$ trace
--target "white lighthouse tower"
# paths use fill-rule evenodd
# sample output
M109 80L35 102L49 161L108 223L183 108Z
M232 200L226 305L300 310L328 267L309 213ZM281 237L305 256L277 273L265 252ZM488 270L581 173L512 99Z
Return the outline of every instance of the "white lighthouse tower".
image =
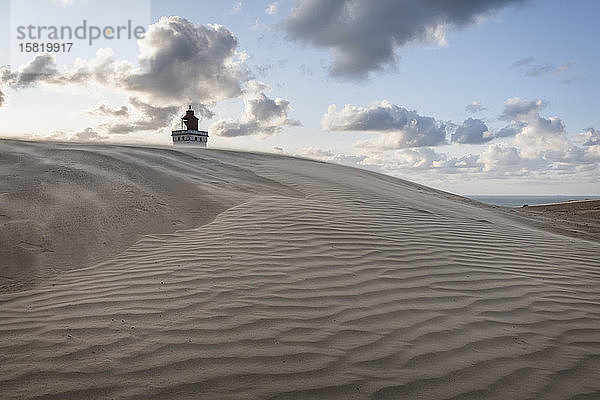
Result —
M194 115L194 111L190 105L188 110L186 110L186 114L181 118L181 130L173 130L171 135L174 145L193 145L206 148L208 139L208 132L204 131L198 130L198 123L199 119Z

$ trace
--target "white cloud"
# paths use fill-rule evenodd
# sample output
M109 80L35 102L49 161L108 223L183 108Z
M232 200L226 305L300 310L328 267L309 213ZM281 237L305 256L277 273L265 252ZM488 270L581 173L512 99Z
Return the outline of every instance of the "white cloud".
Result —
M159 129L171 125L172 121L179 110L179 106L172 106L160 107L149 104L136 97L130 97L129 102L141 115L137 119L119 123L109 122L99 125L102 129L111 134L126 134L139 131L149 131Z
M591 146L600 145L600 131L592 127L588 127L583 133L577 135L576 139L584 145L582 146Z
M100 134L92 129L93 128L88 127L83 130L78 132L73 135L70 139L76 141L102 141L107 139L107 137Z
M433 148L421 147L423 148L401 149L390 152L378 152L370 153L360 164L364 166L376 167L383 172L390 173L405 171L409 171L412 173L432 173L444 175L462 173L471 173L481 171L482 166L478 161L478 157L471 155L460 157L449 157L447 154L435 151Z
M373 141L364 141L358 146L386 149L442 145L446 139L445 124L430 117L420 115L415 111L410 111L405 108L391 104L386 100L369 107L363 107L346 104L342 110L338 112L335 105L330 105L327 112L322 119L322 128L333 131L346 132L350 131L380 133L379 137Z
M302 149L297 154L304 157L320 160L326 161L330 161L335 155L332 151L319 148L315 147L307 147Z
M585 149L585 156L589 161L598 163L599 161L600 163L600 144L598 145L591 145Z
M243 4L244 3L240 0L235 2L234 3L230 12L231 15L237 14L241 11Z
M46 54L38 55L29 63L23 66L16 72L2 69L2 82L16 88L28 86L40 81L56 85L64 85L96 83L107 85L126 91L135 96L142 96L149 102L162 105L180 104L182 99L191 100L209 106L220 100L240 96L242 83L248 80L248 72L243 54L237 52L237 40L234 34L221 25L197 25L180 17L160 17L158 22L150 25L145 36L138 41L139 48L138 67L128 62L115 60L112 49L100 49L95 58L88 61L79 59L66 71L59 72L53 56Z
M497 143L489 146L480 154L478 160L484 167L484 171L489 171L503 167L510 167L518 165L521 161L521 157L518 149L517 148L506 143Z
M404 167L420 169L429 168L437 168L443 166L447 161L447 156L444 154L435 152L432 148L417 148L415 149L402 149L395 152L395 156L400 167Z
M271 15L276 15L278 11L278 7L280 2L273 2L269 4L265 11L266 14Z
M281 98L272 99L265 95L264 91L271 89L266 84L253 80L248 82L242 96L244 103L244 108L240 120L234 120L230 119L218 121L212 124L209 130L217 136L230 137L257 135L265 137L280 133L285 126L300 126L299 121L288 118L288 113L290 109L289 101Z
M107 140L108 136L100 134L91 127L89 127L77 132L66 132L62 130L55 130L50 132L49 134L42 137L36 134L31 135L31 139L37 140L41 139L54 141L58 141L65 142L63 141L86 142L101 142Z
M547 119L541 117L527 124L515 137L514 144L520 147L525 157L530 158L538 157L549 154L553 152L565 152L569 147L569 143L566 137L565 126L561 119L556 117L551 117Z
M260 19L261 18L256 18L254 23L251 27L250 29L254 31L268 31L272 28L271 27L263 23Z
M257 133L268 135L279 133L283 126L298 125L298 121L287 118L287 113L290 109L289 102L283 98L269 99L250 77L246 62L248 55L237 49L238 41L232 32L220 25L198 25L180 17L162 17L148 28L144 37L138 41L139 50L138 65L125 61L115 60L112 49L100 49L92 60L77 59L72 65L59 68L53 55L41 54L15 71L5 68L0 68L0 88L7 86L19 90L43 83L56 86L95 84L128 96L129 107L123 104L117 110L100 107L94 111L97 115L126 117L130 108L137 110L132 120L115 123L112 119L96 127L108 133L124 134L137 131L154 130L170 126L179 111L182 103L193 104L200 117L211 118L215 116L211 110L218 101L239 97L245 101L246 109L241 121L228 121L216 126L218 134L243 135ZM4 92L0 90L0 107L5 101Z
M539 115L539 111L545 107L546 103L542 100L525 100L518 97L508 98L505 102L504 111L499 118L507 121L528 122L535 118Z
M39 82L50 80L58 74L54 55L44 53L35 55L33 60L20 66L17 71L13 71L6 67L0 68L0 84L8 86L17 89L27 88L33 86Z
M526 100L516 97L507 100L501 118L519 126L520 128L514 139L514 144L520 148L522 153L525 158L534 158L544 156L548 156L566 151L570 146L568 139L567 141L565 126L563 122L560 118L556 117L545 118L540 116L539 112L545 107L546 103L541 100Z
M447 121L446 126L452 133L452 151L459 151L461 144L483 144L502 137L510 142L492 143L473 154L454 156L436 150L430 146L407 146L406 135L393 129L406 125L405 110L385 102L369 107L346 106L339 112L331 105L322 122L325 128L333 128L340 131L354 131L374 132L378 134L377 139L358 141L355 145L363 159L357 162L357 166L374 168L382 172L413 179L426 176L429 183L434 179L446 179L451 176L463 181L477 177L481 179L508 179L519 176L550 182L564 180L566 176L576 176L579 181L594 180L600 172L600 135L593 127L574 137L584 146L579 147L569 139L564 122L558 117L541 117L540 112L546 104L543 100L526 100L519 98L511 98L506 101L501 119L510 122L499 131L491 131L482 120L468 118L459 127ZM316 154L320 159L331 160L336 155L332 152Z
M93 109L88 111L89 114L119 118L128 118L130 116L128 107L124 105L117 108L102 103Z
M359 155L336 153L332 151L314 147L307 147L302 149L297 153L293 154L293 155L317 160L350 166L355 167L366 167L362 162L368 157L365 155Z
M53 3L63 7L66 7L74 5L80 3L78 4L83 4L88 2L90 0L52 0Z

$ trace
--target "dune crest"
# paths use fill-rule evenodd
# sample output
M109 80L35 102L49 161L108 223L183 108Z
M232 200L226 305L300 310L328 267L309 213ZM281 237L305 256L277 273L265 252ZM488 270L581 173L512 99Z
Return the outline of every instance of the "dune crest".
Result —
M197 183L200 199L215 201L214 212L192 221L200 226L144 235L126 250L84 268L64 270L29 289L0 295L0 385L3 397L25 399L199 399L508 399L591 399L600 396L600 244L560 235L517 222L504 212L411 183L361 170L280 156L206 150L202 152L99 146L64 145L66 150L85 151L90 164L100 162L103 156L126 159L130 167L140 164L154 172L178 175L184 169L186 183ZM55 145L8 143L23 152L42 151Z

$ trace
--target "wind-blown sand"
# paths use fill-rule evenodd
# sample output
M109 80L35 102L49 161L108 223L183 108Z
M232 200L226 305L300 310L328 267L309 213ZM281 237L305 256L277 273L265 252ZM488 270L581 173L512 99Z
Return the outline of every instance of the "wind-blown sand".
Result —
M0 257L3 291L0 295L0 397L24 399L417 399L596 399L600 397L600 242L553 233L548 224L459 197L375 173L289 157L210 150L129 147L0 141Z

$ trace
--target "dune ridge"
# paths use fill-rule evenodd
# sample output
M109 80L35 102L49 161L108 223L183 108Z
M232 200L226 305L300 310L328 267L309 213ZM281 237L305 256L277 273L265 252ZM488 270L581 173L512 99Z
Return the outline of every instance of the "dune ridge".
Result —
M145 235L119 254L84 268L63 270L28 289L0 295L0 385L2 397L20 399L249 399L592 399L600 397L600 244L522 224L502 211L404 181L345 167L286 157L209 150L203 152L124 148L118 151L165 156L171 164L193 157L192 177L211 165L216 177L229 168L232 181L221 187L207 179L199 186L219 199L239 194L199 227ZM87 146L85 151L102 152L111 148Z

